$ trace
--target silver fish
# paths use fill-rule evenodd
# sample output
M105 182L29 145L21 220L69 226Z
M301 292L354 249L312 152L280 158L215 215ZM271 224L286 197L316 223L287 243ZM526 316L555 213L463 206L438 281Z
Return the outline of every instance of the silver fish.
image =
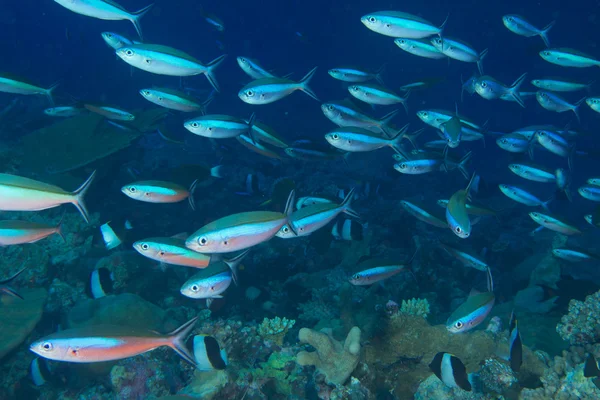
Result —
M399 38L404 38L419 39L434 35L441 35L448 18L438 27L434 25L430 22L420 17L408 13L397 11L381 11L368 14L361 17L361 22L369 29L377 33L387 36Z
M538 29L521 16L514 14L502 16L503 23L507 29L514 33L518 35L527 37L540 36L544 42L546 47L550 47L549 40L547 35L549 30L555 25L555 21L550 22L547 26L542 29Z
M546 91L538 91L536 94L536 98L538 102L541 106L547 110L552 111L559 113L569 111L573 111L577 118L579 122L580 120L579 110L581 105L586 99L584 98L573 104L564 99L560 96L554 93Z

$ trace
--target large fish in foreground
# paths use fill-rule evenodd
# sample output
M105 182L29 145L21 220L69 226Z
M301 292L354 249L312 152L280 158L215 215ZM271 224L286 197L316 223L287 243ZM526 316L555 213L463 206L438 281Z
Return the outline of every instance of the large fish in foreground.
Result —
M473 175L466 189L462 189L454 193L449 200L446 210L446 219L450 228L454 234L463 239L469 238L471 231L471 224L466 207L466 203L470 196L470 190L472 185L475 180L476 175Z
M64 241L64 237L61 231L62 220L57 226L51 226L44 224L23 220L2 220L0 223L0 246L12 245L36 242L54 234L58 234Z
M51 360L78 363L86 363L110 361L118 360L134 356L165 346L172 348L185 360L195 366L196 362L193 355L185 345L185 341L193 329L198 318L195 317L172 332L165 335L149 330L113 325L101 325L70 329L58 332L42 338L31 344L30 350L40 356Z
M434 357L429 366L436 376L447 386L453 388L459 388L466 391L472 391L472 386L469 380L469 376L466 371L466 367L459 358L449 353L443 352L439 352Z
M89 223L89 216L84 201L84 197L95 177L96 170L89 177L78 189L73 192L68 192L57 186L41 182L31 179L14 175L6 174L0 174L0 210L5 211L38 211L56 207L62 204L71 203L77 208L87 223Z
M493 292L493 282L490 268L487 269L488 277L488 291L481 293L471 294L464 303L455 310L448 319L446 325L447 330L453 333L464 333L476 327L483 322L491 311L495 302L495 296Z
M132 22L140 38L143 38L140 22L141 18L152 8L154 4L149 5L136 12L129 12L119 4L111 0L53 0L62 6L78 14L87 16L103 20L128 20Z

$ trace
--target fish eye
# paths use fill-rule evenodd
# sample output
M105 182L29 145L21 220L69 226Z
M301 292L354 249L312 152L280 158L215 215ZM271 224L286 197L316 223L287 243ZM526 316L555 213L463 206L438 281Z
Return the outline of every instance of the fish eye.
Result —
M406 40L405 39L401 39L400 41L399 39L399 43L404 44L406 44Z
M149 249L149 245L147 243L143 243L141 246L141 247L143 250L147 250Z
M150 91L146 90L142 92L144 93L143 94L147 96L149 96L151 94Z
M486 88L488 85L486 84L488 83L484 81L480 83L480 85L482 88Z
M427 112L423 112L422 115L423 117L427 118L428 117L428 113Z
M228 245L228 241L226 239L224 242L223 240L223 245L227 246Z
M339 73L340 72L336 69L333 69L331 72L335 74Z
M360 90L359 89L357 86L353 86L352 85L351 90L356 91Z
M206 237L202 237L198 239L198 242L200 246L202 246L206 245L208 241Z
M244 58L240 58L240 62L245 63L247 63L247 60Z
M333 105L329 105L328 108L329 111L333 111L334 109Z
M162 97L158 97L159 102L160 101L163 101L163 98Z
M548 51L545 51L543 54L547 56L550 56L552 54Z
M368 21L372 23L375 23L376 22L376 18L371 16L371 17L368 18Z
M128 56L132 56L134 54L132 50L129 49L125 51L125 54Z
M282 229L283 234L284 233L288 233L289 232L289 228L286 226L285 225Z
M508 20L509 22L513 22L515 20L511 17L509 17Z
M406 163L402 163L401 165L400 163L400 167L401 169L405 169L407 168L407 164Z
M338 134L334 134L333 136L332 134L332 137L334 140L338 140L339 139L339 135Z
M508 142L508 140L506 139L502 139L502 141L501 142L505 144L509 143Z
M198 285L192 285L190 289L194 292L197 292L199 289Z
M52 343L48 342L44 342L41 347L46 351L50 351L54 348L53 347Z
M199 123L197 122L192 122L191 125L193 128L197 128L199 127Z
M461 329L463 327L463 323L461 321L457 321L454 325L456 329Z
M455 232L460 234L461 232L462 234L462 229L458 226L455 228Z
M105 35L109 38L112 38L114 36L110 33L108 33Z
M250 90L248 90L247 92L246 90L246 94L248 97L252 97L254 96L254 92Z
M128 189L131 193L135 193L137 189L136 188L132 186L133 187L129 187Z

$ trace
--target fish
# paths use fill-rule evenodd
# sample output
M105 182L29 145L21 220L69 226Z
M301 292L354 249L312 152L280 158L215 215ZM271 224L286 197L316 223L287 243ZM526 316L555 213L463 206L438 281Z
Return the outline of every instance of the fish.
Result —
M361 17L361 21L366 27L374 32L387 36L398 38L420 39L435 35L441 35L448 18L439 27L434 25L430 22L418 16L403 12L397 11L380 11L367 14Z
M250 136L255 140L280 148L285 148L289 147L284 138L279 135L274 129L267 125L259 121L254 120L251 126ZM245 121L249 124L250 120Z
M538 102L541 106L547 110L552 111L559 113L569 111L573 111L579 122L580 120L579 110L581 105L587 98L583 98L574 104L569 103L568 101L556 94L548 91L540 91L542 90L536 92L536 98Z
M530 212L529 215L534 221L541 226L534 231L535 232L543 228L546 228L567 235L574 235L583 233L579 229L572 224L566 221L559 217L552 215L539 212Z
M513 14L505 15L502 18L503 23L507 29L516 34L521 36L528 37L540 36L544 42L546 47L550 47L548 36L547 37L549 30L555 25L555 21L551 22L542 29L537 28L530 23L523 17L519 15Z
M555 198L552 197L546 201L539 200L539 198L523 189L516 186L505 184L498 184L499 187L502 193L511 199L522 204L533 207L541 206L544 210L549 211L548 204Z
M586 104L594 111L600 113L600 97L590 97L586 99Z
M436 129L440 129L441 125L443 124L455 116L459 118L462 125L471 127L472 128L481 131L481 126L469 119L463 116L457 114L456 112L436 109L428 109L424 110L417 111L417 116L425 123L430 126Z
M184 127L189 131L194 134L205 137L217 139L233 138L242 134L245 134L251 131L254 119L254 115L252 115L248 122L244 119L227 115L215 114L210 114L193 118L184 122Z
M511 313L509 324L509 348L510 353L509 360L511 369L516 372L519 372L523 362L523 347L521 338L520 333L518 327L518 322L513 309Z
M538 52L542 59L553 64L565 67L583 68L596 66L600 66L600 61L591 56L577 50L569 48L550 48Z
M359 218L359 215L351 208L351 204L354 198L355 189L351 189L341 204L333 203L321 203L307 206L295 211L291 214L287 223L280 228L280 232L277 233L277 236L283 238L307 236L313 233L326 225L336 218L339 214L344 213L354 218Z
M401 86L399 90L406 92L416 90L422 90L430 88L440 83L445 81L445 78L439 77L441 78L437 78L429 78L420 80Z
M55 371L49 364L48 360L43 358L35 357L31 362L29 368L29 376L33 384L38 387L42 386L46 384L62 384L66 383L66 377L62 374Z
M59 106L57 107L52 107L44 109L44 114L53 117L58 117L67 118L79 115L83 112L83 108L74 106Z
M278 154L272 150L268 148L259 142L254 140L252 137L242 134L237 136L236 135L236 140L245 147L250 150L256 153L272 159L282 159L282 157Z
M362 241L364 237L364 231L365 227L357 221L349 219L339 219L333 226L331 232L332 236L337 240L350 241Z
M322 161L336 159L344 154L340 152L309 141L306 143L298 143L296 142L283 150L288 156L299 160L311 162L316 161Z
M86 294L93 299L97 299L108 295L114 293L114 277L112 273L105 267L100 267L102 268L95 269L91 272L85 287Z
M171 47L153 44L136 44L134 45L124 46L116 50L116 55L131 66L135 67L154 74L183 77L204 74L213 87L216 92L220 91L218 83L215 76L215 70L224 60L228 56L222 55L205 65L197 59L186 53Z
M24 267L18 271L14 274L8 278L1 280L0 281L0 295L3 293L10 296L23 300L25 299L16 291L10 287L9 288L8 284L16 279L27 267Z
M564 79L548 78L542 79L535 79L531 81L531 84L536 87L547 91L562 92L569 92L583 90L590 90L591 86L594 82L584 83L575 82L568 80Z
M387 147L391 147L394 151L401 152L401 143L404 138L414 144L414 140L421 132L414 135L407 135L408 124L402 128L390 139L382 137L366 129L358 127L343 127L335 129L324 136L327 142L336 148L343 151L354 152L367 152Z
M470 392L472 388L465 366L459 358L449 353L443 352L439 352L434 357L429 366L432 371L446 386L453 388L458 388Z
M450 228L455 235L463 239L469 238L471 231L471 224L466 207L467 200L470 200L470 191L476 176L474 173L467 187L456 192L450 197L446 211L446 219Z
M327 118L340 127L346 127L351 126L358 127L385 133L389 136L394 129L388 125L400 110L395 110L378 119L373 118L363 113L352 106L341 103L325 103L321 105L321 110Z
M442 243L440 245L445 251L456 259L460 262L465 266L470 267L487 273L488 268L489 268L488 264L476 257L465 252Z
M128 20L133 24L140 38L143 38L140 20L155 4L151 4L135 12L129 12L113 0L53 0L58 4L78 14L103 20Z
M178 184L172 182L153 180L147 181L137 181L126 185L121 188L121 192L132 199L144 202L153 203L174 203L188 200L192 209L195 209L193 193L198 182L196 179L190 187L189 190Z
M34 243L55 234L57 234L65 241L62 231L62 218L58 225L54 226L23 220L0 220L0 246L6 246L29 243Z
M165 335L153 331L131 327L112 325L98 325L64 330L47 336L33 342L30 346L30 351L44 358L57 361L80 363L87 363L113 361L132 357L163 346L170 347L186 361L195 366L196 364L194 357L185 346L185 341L193 329L199 317L195 317L190 320L175 330Z
M228 363L227 355L225 349L222 350L218 342L213 336L205 335L194 335L192 343L194 358L196 362L196 368L201 371L223 370L227 367Z
M442 133L442 137L446 140L447 147L452 148L457 148L460 144L462 136L462 125L459 118L456 116L454 116L439 126Z
M396 261L373 259L368 260L360 263L357 267L361 271L352 275L349 279L349 283L356 286L360 286L371 285L389 278L405 270L410 270L409 264L411 264L419 249L417 249L409 260L403 264L400 264Z
M530 159L532 156L532 148L533 150L531 138L530 139L518 133L509 133L502 136L496 140L496 144L502 149L509 152L514 153L521 153L528 152L530 155Z
M34 85L14 76L4 73L0 75L0 92L25 95L42 95L46 96L51 104L54 104L53 95L53 91L59 86L59 82L54 84L47 89Z
M238 64L243 71L252 78L256 80L256 79L267 78L275 78L276 76L272 74L268 71L263 68L257 61L247 57L241 57L241 56L236 59Z
M480 293L471 293L465 302L458 307L451 315L446 322L446 327L449 332L454 334L459 333L463 333L473 329L483 322L491 311L495 302L495 296L493 292L493 283L491 271L488 267L487 276L488 291Z
M216 253L227 253L245 249L267 241L274 237L281 228L288 223L293 209L295 194L293 189L288 196L284 213L267 211L253 211L234 214L218 219L200 228L187 239L185 243L186 247L192 250L207 254Z
M415 175L423 174L435 171L439 171L444 162L443 157L436 154L421 154L410 159L407 159L393 165L393 168L397 171L404 174Z
M536 132L535 137L540 145L550 152L559 156L568 158L569 168L572 169L572 157L574 154L575 148L575 144L567 141L560 133L550 130L540 130Z
M578 193L584 198L591 201L600 202L600 186L594 185L584 185L578 188Z
M196 274L186 281L181 287L180 292L184 296L195 299L207 299L207 306L209 309L213 299L223 298L222 294L229 288L233 279L230 271L223 271L207 277L203 274Z
M594 260L598 260L598 257L592 255L582 251L578 250L563 248L554 248L551 253L556 257L562 259L566 261L575 263L580 262Z
M409 53L420 57L432 59L443 59L448 57L435 47L432 45L430 41L417 39L398 38L393 41L399 48Z
M375 72L369 72L365 70L356 68L344 68L346 67L335 68L328 70L328 74L335 79L346 82L364 82L372 80L376 80L378 82L382 85L384 84L383 82L382 75L385 70L385 63Z
M329 203L333 203L333 201L329 199L325 198L308 196L309 197L302 197L297 200L296 205L296 209L298 210L305 207L317 204Z
M89 223L89 215L84 200L84 198L92 183L96 175L95 170L82 185L73 192L68 192L57 186L19 176L7 174L0 174L0 210L5 211L38 211L56 207L64 204L71 203L76 207L86 222Z
M224 22L220 18L213 14L204 11L200 5L200 13L204 20L211 26L216 30L219 32L224 32L225 28L225 26Z
M509 164L509 170L521 177L528 180L539 182L556 182L556 176L553 172L542 167L537 166L530 164L523 164L516 163L512 164Z
M258 175L254 174L247 174L246 178L244 182L245 190L244 192L235 192L239 195L251 196L256 195L260 195L260 190L259 179Z
M481 53L477 52L472 46L460 40L447 37L440 37L442 36L431 39L432 45L438 49L442 53L448 57L459 61L476 63L480 74L483 75L483 69L482 62L488 53L488 49L484 49Z
M211 95L203 102L198 101L196 98L178 90L166 88L148 88L146 89L141 89L139 92L146 100L163 107L174 110L185 112L195 112L205 115L207 107L213 100L215 98Z
M511 86L507 86L490 76L482 76L476 80L474 85L476 93L488 100L498 99L504 97L510 97L522 107L525 108L525 104L520 95L519 89L525 80L527 73L525 73L515 80Z
M562 168L557 168L555 172L557 188L558 191L563 193L570 202L572 201L572 197L570 193L570 177L568 173Z
M84 104L83 107L90 111L101 115L110 120L127 121L131 121L135 120L135 115L125 110L112 106L96 104Z
M588 178L586 182L587 184L596 186L600 186L600 178Z
M421 206L416 204L416 203L405 200L401 200L400 204L407 212L415 217L421 221L437 227L447 229L447 222L441 218L436 216L432 213L428 211Z
M317 101L321 101L308 85L316 72L317 66L310 71L298 82L293 81L289 79L272 77L258 79L251 82L242 88L238 93L238 97L247 104L256 105L260 105L269 104L279 100L289 95L298 90L302 91Z
M488 207L479 204L471 203L466 203L466 210L469 215L484 216L494 216L498 213L496 211ZM436 203L443 208L447 208L449 200L443 199L439 199ZM445 223L445 227L447 227L447 223Z
M380 85L370 83L366 83L354 84L349 86L348 89L349 93L354 97L369 104L382 105L393 105L399 103L403 105L408 114L408 108L407 104L408 94L404 97L403 97Z
M113 49L116 50L122 47L132 45L139 43L132 40L122 35L112 32L101 32L101 36L107 45Z

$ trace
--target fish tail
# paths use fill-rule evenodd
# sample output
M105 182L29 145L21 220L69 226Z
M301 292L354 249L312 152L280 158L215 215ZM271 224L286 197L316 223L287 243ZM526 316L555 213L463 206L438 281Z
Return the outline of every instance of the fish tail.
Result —
M483 59L487 56L488 52L488 50L486 47L480 54L477 62L477 66L480 74L482 75L484 74L483 69L483 64L482 66Z
M341 205L342 209L342 213L343 212L352 217L359 219L360 215L355 211L351 208L351 204L354 198L354 193L355 195L356 188L352 188L348 193L344 199Z
M201 113L202 115L206 115L208 105L214 100L215 96L215 92L213 89L205 101L201 103Z
M390 141L390 147L391 147L397 152L401 152L401 148L400 146L402 141L406 136L407 138L406 132L410 124L411 123L408 123L405 125L399 130L395 133ZM408 139L410 140L410 136ZM414 147L414 142L413 145Z
M577 118L578 122L581 122L580 115L579 111L582 104L585 102L586 98L585 96L584 98L583 98L577 102L575 104L572 110L575 114Z
M376 71L375 76L375 80L382 85L385 85L383 80L382 76L386 69L387 65L387 63L385 63Z
M223 167L222 165L217 165L219 166L212 167L210 170L211 176L217 178L223 178L222 171L221 171Z
M63 212L63 214L59 222L56 227L56 233L62 238L63 242L67 243L66 242L66 240L62 230L63 228L63 226L65 214Z
M379 127L385 134L390 135L391 132L392 134L392 129L388 125L391 121L396 115L399 111L400 110L395 110L387 114L378 121L379 123Z
M411 91L409 89L406 93L405 97L402 99L401 103L403 106L408 116L409 112L408 106L407 102L408 98L410 95Z
M232 277L233 280L236 285L238 284L238 267L239 265L248 253L249 253L250 249L249 249L232 258L222 260L229 266L229 267L231 271Z
M548 205L555 199L555 195L552 195L549 199L544 202L543 202L539 205L545 210L549 212L550 212Z
M130 15L130 20L133 24L141 40L142 39L143 40L142 28L141 27L140 21L143 16L154 6L154 3L151 4L135 12Z
M466 155L461 158L458 164L458 168L461 173L465 178L465 179L469 179L469 173L467 169L468 165L471 160L473 153L472 151L469 151Z
M72 193L73 198L72 202L79 211L86 222L89 223L89 215L84 200L85 195L94 179L96 175L96 171L94 171L89 177L76 191Z
M222 63L227 56L226 54L218 57L206 65L206 70L205 74L207 78L215 90L216 92L220 92L219 85L214 74L215 69Z
M17 292L13 289L9 287L5 286L1 286L3 287L0 287L0 293L4 293L8 295L19 299L24 300L24 298Z
M516 79L512 85L511 84L510 91L511 95L515 100L521 107L525 108L525 104L519 92L520 87L523 83L527 75L527 73L523 73L520 77Z
M192 210L194 211L196 210L194 197L194 193L198 183L198 179L195 179L190 186L189 190L188 201Z
M313 77L317 69L317 67L315 67L305 75L299 83L299 89L301 90L317 101L321 102L320 101L316 94L313 91L308 85L310 81Z
M61 83L63 81L59 81L55 83L54 84L44 91L44 93L47 97L52 105L54 105L53 92Z
M545 27L541 30L540 35L540 36L544 42L544 43L547 48L551 47L550 46L549 40L547 35L550 29L555 25L556 21L552 21Z
M194 356L188 348L186 347L185 342L187 338L190 334L194 327L199 317L195 317L185 323L175 330L167 335L167 339L168 341L167 345L177 352L184 360L195 366L197 365Z
M439 32L438 35L441 39L442 35L442 34L449 19L450 14L448 13L445 19L439 28Z

